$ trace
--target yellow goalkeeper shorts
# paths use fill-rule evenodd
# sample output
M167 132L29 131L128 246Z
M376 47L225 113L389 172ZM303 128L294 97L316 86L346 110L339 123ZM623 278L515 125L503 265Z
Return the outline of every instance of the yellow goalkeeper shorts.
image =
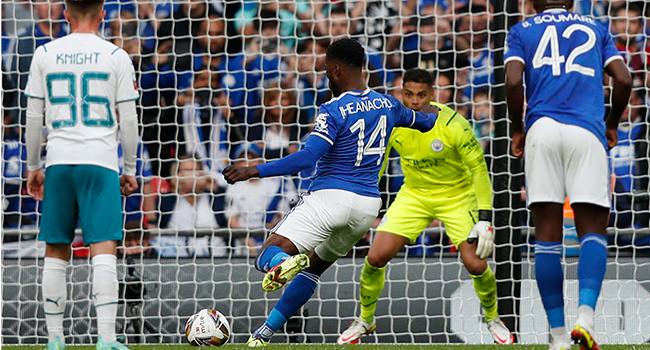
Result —
M473 226L478 220L478 203L475 193L470 192L454 197L438 197L427 195L417 190L402 186L397 195L395 200L390 206L376 230L392 233L409 239L412 244L428 225L435 219L440 220L445 225L447 235L456 248L466 240Z

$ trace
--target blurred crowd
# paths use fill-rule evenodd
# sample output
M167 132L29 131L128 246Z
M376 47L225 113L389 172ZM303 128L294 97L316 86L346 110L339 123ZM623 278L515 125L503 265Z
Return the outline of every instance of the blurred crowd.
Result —
M367 54L365 73L369 86L381 92L399 94L403 70L422 67L435 75L436 101L450 105L472 121L475 133L489 156L494 132L494 97L495 46L493 39L495 8L491 0L147 0L106 0L106 16L99 34L124 50L132 57L141 98L138 102L141 133L137 167L142 189L124 202L125 225L139 233L140 244L150 241L146 228L168 228L183 231L222 228L262 229L272 227L308 187L313 168L291 178L263 179L228 187L220 172L229 163L251 164L276 159L300 149L311 129L319 105L331 98L323 60L329 42L345 37L355 38L365 46ZM609 28L634 77L634 91L619 130L619 144L611 152L614 201L610 225L620 228L648 228L648 160L648 120L650 6L643 1L576 0L574 11L592 16ZM3 228L37 228L39 205L26 195L24 186L26 166L23 139L26 99L23 93L35 47L68 34L69 28L63 17L64 3L58 0L2 1L3 143ZM191 237L178 235L153 237L160 256L216 256L254 253L261 242L254 238ZM531 0L519 0L519 20L535 15ZM396 192L399 187L398 164L391 164L397 175L382 190ZM533 225L526 218L521 225Z

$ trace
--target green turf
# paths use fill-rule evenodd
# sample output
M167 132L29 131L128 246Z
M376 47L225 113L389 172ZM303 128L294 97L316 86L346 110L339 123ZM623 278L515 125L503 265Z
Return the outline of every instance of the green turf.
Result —
M265 349L272 350L280 350L284 349L295 350L337 350L341 349L364 350L441 350L445 349L458 350L476 350L483 349L496 350L500 349L505 350L547 350L549 345L510 345L506 346L490 345L457 345L441 344L427 345L393 344L377 344L347 345L347 346L327 344L271 344ZM198 350L200 349L189 345L132 345L128 347L132 350ZM601 350L650 350L650 345L645 344L643 345L601 345ZM43 350L45 346L18 346L4 345L3 348L10 350ZM230 344L219 348L225 350L248 349L244 344ZM67 346L71 350L95 350L94 346ZM579 350L579 346L573 346L573 350ZM205 350L211 349L209 348L202 348Z

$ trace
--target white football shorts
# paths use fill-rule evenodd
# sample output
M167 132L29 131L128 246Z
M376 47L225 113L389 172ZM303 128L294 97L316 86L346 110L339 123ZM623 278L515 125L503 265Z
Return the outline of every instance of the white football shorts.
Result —
M544 117L536 121L529 130L526 136L524 155L527 196L527 205L537 202L545 202L564 203L567 196L571 203L589 203L610 208L610 173L607 153L602 143L593 133L581 127L560 123L548 117Z
M377 216L381 205L381 199L377 197L362 196L349 191L330 189L305 193L299 203L288 212L283 218L271 231L284 237L293 242L301 253L313 250L322 260L333 262L348 253L362 236L368 232Z

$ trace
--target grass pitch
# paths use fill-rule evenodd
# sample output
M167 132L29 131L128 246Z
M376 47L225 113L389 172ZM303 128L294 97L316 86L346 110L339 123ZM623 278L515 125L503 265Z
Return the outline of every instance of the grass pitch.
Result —
M372 344L350 345L316 344L271 344L265 349L272 350L339 350L343 349L358 350L441 350L445 349L456 350L477 350L481 349L496 350L548 350L548 345L474 345L430 344L415 345L407 344ZM188 345L129 345L130 350L199 350L199 348ZM650 344L642 345L601 345L601 350L650 350ZM5 345L1 347L7 350L44 350L44 346L29 345L29 346L22 345L18 346ZM248 349L244 344L229 344L219 348L225 350ZM67 349L72 350L95 350L95 346L68 346ZM572 350L579 350L578 346L574 345ZM210 350L207 347L201 350Z

